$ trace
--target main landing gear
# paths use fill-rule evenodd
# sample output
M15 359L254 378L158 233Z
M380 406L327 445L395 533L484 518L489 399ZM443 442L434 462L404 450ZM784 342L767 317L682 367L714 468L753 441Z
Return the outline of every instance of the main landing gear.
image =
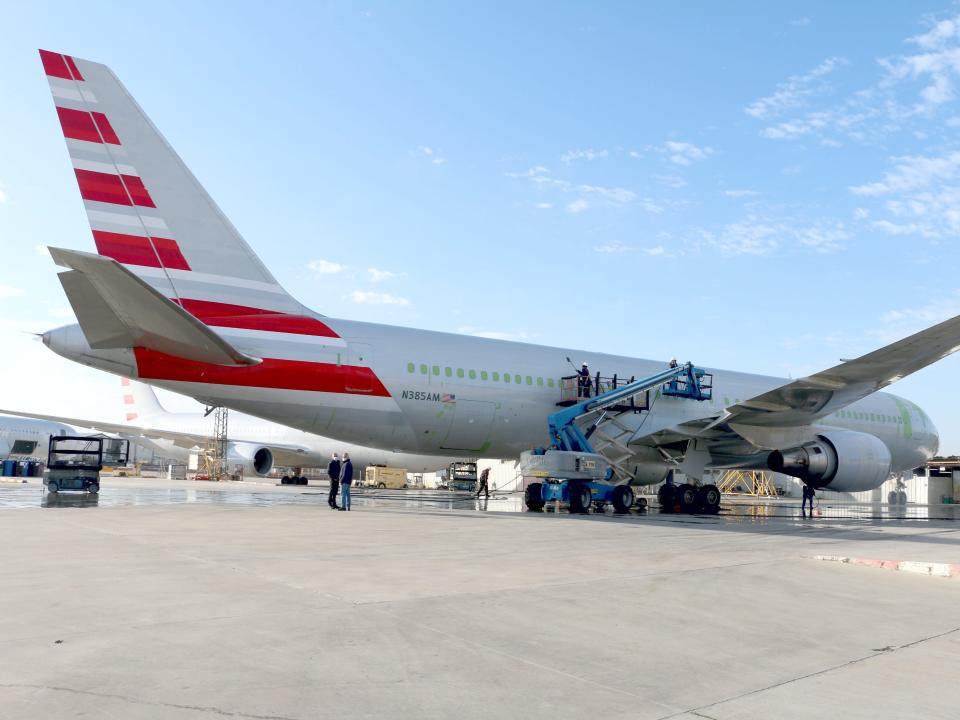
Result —
M681 485L665 484L659 488L657 496L661 511L667 513L704 513L709 514L719 512L721 494L718 488L712 484L697 486L686 483Z

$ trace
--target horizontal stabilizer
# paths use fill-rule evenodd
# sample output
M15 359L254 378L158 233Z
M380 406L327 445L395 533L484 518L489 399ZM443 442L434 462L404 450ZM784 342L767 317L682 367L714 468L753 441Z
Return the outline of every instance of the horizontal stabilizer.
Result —
M61 282L91 348L98 349L143 347L190 360L221 365L242 366L256 364L259 360L243 354L184 309L164 296L115 260L94 254L51 247L50 253L56 263L72 271L60 274Z

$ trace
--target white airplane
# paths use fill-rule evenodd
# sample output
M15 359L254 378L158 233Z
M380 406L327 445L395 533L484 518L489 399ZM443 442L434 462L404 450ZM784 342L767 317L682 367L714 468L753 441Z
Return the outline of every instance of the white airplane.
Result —
M22 460L33 458L45 459L47 455L50 437L55 436L72 436L77 434L75 430L62 423L48 420L29 419L22 417L0 416L0 458Z
M232 468L241 465L245 476L266 476L278 465L293 467L326 467L333 453L348 452L357 470L369 465L387 465L406 469L412 472L433 472L446 466L456 458L422 454L400 453L361 446L339 441L294 429L284 425L237 413L230 413L228 424L227 467ZM186 462L192 448L202 447L213 432L214 417L203 413L172 413L163 408L152 388L123 377L121 383L125 422L118 423L10 410L10 414L39 419L21 422L54 421L118 436L157 451L165 457ZM0 423L0 441L5 427Z
M570 356L609 376L645 378L667 366L662 362L329 318L305 308L281 287L107 67L66 55L40 51L99 255L51 247L53 260L69 270L58 275L80 323L47 332L42 339L54 351L72 360L307 431L378 448L442 455L457 454L512 459L528 448L549 445L546 418L556 409ZM850 492L878 487L891 473L919 466L935 454L940 439L930 418L912 402L878 390L960 349L960 318L954 318L876 351L796 381L714 369L712 400L700 402L653 390L649 411L593 414L595 447L612 461L618 483L657 484L675 466L699 481L710 467L775 468L815 486ZM684 487L683 498L709 491L708 506L720 501L715 486Z

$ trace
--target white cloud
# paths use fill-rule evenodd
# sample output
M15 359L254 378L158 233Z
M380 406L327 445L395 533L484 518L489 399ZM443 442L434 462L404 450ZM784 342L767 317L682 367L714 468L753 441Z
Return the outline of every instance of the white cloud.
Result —
M870 211L867 209L862 207L858 207L854 209L853 214L854 219L859 220L866 220L870 215Z
M745 189L733 189L729 190L725 190L723 193L726 197L735 198L743 198L754 197L760 194L758 191Z
M398 277L398 274L390 271L382 270L373 267L369 267L367 270L368 279L372 282L377 283Z
M831 73L837 68L846 64L846 60L838 57L830 57L805 74L792 76L778 86L774 93L755 101L745 108L745 112L752 117L759 119L766 119L776 117L788 110L794 109L803 105L807 99L824 91L827 87L820 80Z
M7 299L19 296L23 294L23 290L24 289L4 284L0 284L0 299Z
M885 173L883 180L850 188L853 193L862 196L873 196L914 190L927 187L933 183L955 178L960 170L960 150L941 157L908 156L893 158L896 165L893 170Z
M809 26L811 23L811 19L808 17L801 17L790 21L790 26L800 27Z
M704 160L714 153L713 149L705 146L701 147L691 143L676 141L665 141L664 147L669 156L670 161L677 165L688 166L694 162Z
M584 150L571 150L561 155L561 161L567 164L577 160L585 160L590 161L608 157L608 151L605 149L598 150L590 149Z
M846 241L853 237L843 222L823 220L813 225L805 226L793 221L776 220L750 215L741 221L726 225L717 232L703 231L701 246L715 249L726 255L750 255L759 256L770 255L789 243L818 254L831 254L844 250Z
M337 274L342 272L347 269L347 266L334 262L329 261L322 259L312 260L307 263L307 269L317 274Z
M74 311L69 307L60 307L47 310L49 317L65 319L74 317Z
M38 255L48 258L50 257L49 252L47 246L40 244L35 244L34 248Z
M430 159L431 163L438 165L446 163L447 159L439 155L434 149L429 146L420 146L418 149L422 155Z
M644 248L641 250L647 255L653 257L671 258L676 257L677 253L668 249L661 245Z
M648 212L659 212L663 209L650 198L641 198L634 192L622 187L585 184L576 184L567 180L553 177L545 166L534 166L526 171L518 173L507 173L508 177L524 179L545 190L550 188L563 193L576 193L579 197L566 203L567 212L578 213L598 205L621 207L635 203ZM536 206L543 208L551 204L545 201Z
M9 198L7 194L2 187L1 185L0 187L0 205L2 205L8 202Z
M614 241L592 248L597 252L610 254L630 251L634 249L632 246L617 241Z
M380 305L406 306L411 303L408 299L384 293L380 293L369 291L353 291L349 297L354 302L359 304Z
M553 207L553 204L548 202L541 202L535 204L535 207L539 209L549 209Z
M842 223L828 224L822 223L814 226L794 230L794 234L800 245L808 248L819 254L832 254L845 249L845 243L851 236Z
M578 213L588 209L589 205L588 201L583 198L579 198L567 204L566 208L568 212L574 213Z
M528 333L520 331L515 332L503 331L484 330L469 326L458 327L458 333L470 335L484 338L500 340L521 341L530 338Z

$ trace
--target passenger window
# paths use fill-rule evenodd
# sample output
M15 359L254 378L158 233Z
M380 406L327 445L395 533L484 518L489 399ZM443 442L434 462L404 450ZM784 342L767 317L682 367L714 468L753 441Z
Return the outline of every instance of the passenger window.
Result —
M553 378L548 378L547 381L548 387L554 387L554 382Z
M435 377L440 375L440 367L438 366L433 366L432 369L432 373Z
M511 382L511 378L510 373L504 373L503 375L503 379L505 383L509 383Z
M521 376L519 375L515 375L514 377L516 385L517 384L521 384L522 380Z
M415 364L411 362L407 362L407 369L408 373L412 373L411 374L415 372Z
M464 371L462 368L458 368L457 371L457 377L460 378L464 378Z
M531 385L533 384L533 380L531 376L526 376L526 383L527 385Z
M428 369L427 365L421 363L420 368L420 373L425 375L428 373Z
M540 388L541 387L544 385L544 379L541 377L537 377L537 384Z
M493 381L499 381L500 379L499 373L497 371L493 371L492 376Z
M476 379L476 371L471 369L470 371L469 369L469 377L471 380Z
M448 378L452 377L453 373L452 372L452 368L448 367L445 367L444 371L445 377L449 377Z
M481 379L485 381L488 380L488 372L486 371L481 371Z

